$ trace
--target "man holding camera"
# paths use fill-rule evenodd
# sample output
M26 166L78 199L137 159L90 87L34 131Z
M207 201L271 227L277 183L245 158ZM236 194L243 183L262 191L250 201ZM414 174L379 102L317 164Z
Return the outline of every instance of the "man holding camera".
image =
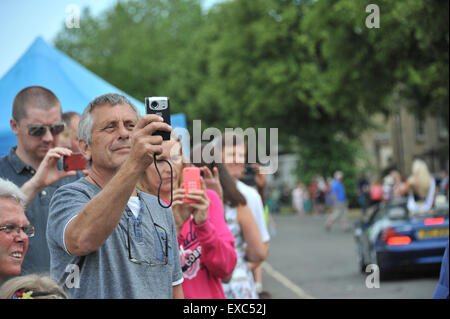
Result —
M140 118L134 105L122 95L114 94L104 94L88 104L81 117L78 132L80 150L90 163L89 176L58 189L51 201L47 235L51 254L51 274L67 286L72 298L183 298L182 284L183 278L180 263L175 225L171 210L163 208L159 205L157 197L136 190L136 183L149 165L153 164L154 156L162 153L162 136L151 135L157 131L171 132L171 128L158 115L146 115ZM77 281L72 272L67 273L68 265L79 277Z
M9 154L0 157L0 177L10 180L24 191L27 198L26 204L26 215L31 224L35 226L35 235L30 240L27 254L22 264L22 274L48 272L50 268L50 257L46 237L46 232L49 202L56 189L66 183L73 182L82 175L74 171L66 172L58 168L58 161L61 157L72 154L71 150L56 147L58 140L58 135L65 129L61 119L61 104L57 97L48 89L38 86L33 86L22 89L16 96L13 103L12 116L10 123L12 129L17 138L17 146L11 148Z

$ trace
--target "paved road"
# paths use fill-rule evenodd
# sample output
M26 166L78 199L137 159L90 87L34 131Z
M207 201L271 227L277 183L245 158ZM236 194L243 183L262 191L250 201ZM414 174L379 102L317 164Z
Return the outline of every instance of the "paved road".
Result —
M296 298L343 299L371 299L375 298L392 299L416 298L421 299L431 298L439 278L439 269L435 269L423 271L416 275L408 274L386 281L381 281L379 288L367 288L366 279L370 274L362 274L358 272L355 249L352 232L343 232L337 223L329 233L323 229L324 216L273 215L276 225L276 234L272 237L269 255L263 269L263 281L264 289L270 292L273 298L289 299Z

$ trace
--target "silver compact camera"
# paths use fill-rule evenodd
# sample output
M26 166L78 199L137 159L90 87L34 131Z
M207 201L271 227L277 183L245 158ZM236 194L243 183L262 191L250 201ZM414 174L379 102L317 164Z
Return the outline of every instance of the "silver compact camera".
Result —
M167 97L147 97L146 100L146 102L148 98L148 105L151 110L156 111L161 111L169 108L169 98Z
M155 114L163 118L164 122L171 126L170 115L170 103L168 97L145 97L146 113L149 114ZM152 135L159 135L163 137L163 140L170 140L170 132L157 131Z

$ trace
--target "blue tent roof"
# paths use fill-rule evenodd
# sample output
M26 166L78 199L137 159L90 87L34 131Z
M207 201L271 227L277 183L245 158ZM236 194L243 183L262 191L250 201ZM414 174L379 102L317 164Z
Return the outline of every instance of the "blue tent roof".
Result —
M13 100L16 94L23 88L34 85L42 86L51 90L61 100L63 112L74 111L81 114L88 103L98 96L107 93L119 93L128 97L137 107L141 114L145 114L145 107L143 103L135 99L102 79L60 51L46 43L42 38L38 37L26 52L4 76L0 81L0 155L8 153L10 147L16 145L16 138L11 129L9 123L11 116ZM175 114L171 117L172 127L186 128L186 120L184 114Z

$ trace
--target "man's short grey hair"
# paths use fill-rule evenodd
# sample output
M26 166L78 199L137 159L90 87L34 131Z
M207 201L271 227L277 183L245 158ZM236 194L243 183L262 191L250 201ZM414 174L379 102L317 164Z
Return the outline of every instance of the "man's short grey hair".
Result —
M78 138L84 141L90 145L92 141L92 131L94 124L94 120L91 114L92 110L98 105L109 104L112 106L119 104L123 104L128 105L136 112L138 118L141 118L138 110L132 102L124 96L120 94L114 93L109 93L100 96L91 101L84 110L81 116L79 124L78 133Z
M27 199L26 195L22 192L18 186L11 182L11 181L0 178L0 198L10 198L16 200L25 210Z

